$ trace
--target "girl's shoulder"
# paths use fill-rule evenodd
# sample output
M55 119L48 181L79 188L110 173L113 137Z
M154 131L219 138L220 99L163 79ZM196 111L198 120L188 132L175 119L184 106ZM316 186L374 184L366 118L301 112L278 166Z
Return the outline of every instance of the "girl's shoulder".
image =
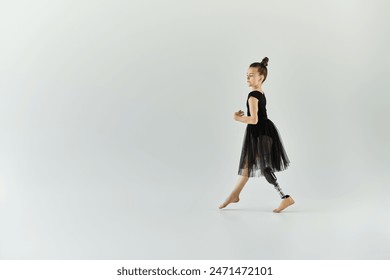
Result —
M252 96L260 100L264 95L263 93L256 90L255 91L251 91L248 95L248 99Z

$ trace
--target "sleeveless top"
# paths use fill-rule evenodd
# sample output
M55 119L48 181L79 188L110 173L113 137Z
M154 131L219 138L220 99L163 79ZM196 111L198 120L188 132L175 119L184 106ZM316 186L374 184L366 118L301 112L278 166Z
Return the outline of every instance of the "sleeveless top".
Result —
M264 94L256 90L249 93L248 96L246 103L247 111L247 116L251 116L250 110L249 107L249 98L252 97L256 98L258 101L258 110L257 114L258 116L258 120L257 124L248 124L248 126L254 126L259 130L260 134L265 134L264 130L264 126L266 123L268 119L266 107L266 98Z

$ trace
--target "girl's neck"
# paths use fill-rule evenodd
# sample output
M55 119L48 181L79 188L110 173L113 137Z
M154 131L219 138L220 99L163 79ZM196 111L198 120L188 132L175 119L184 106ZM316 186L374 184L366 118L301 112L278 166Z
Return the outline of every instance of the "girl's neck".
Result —
M262 88L262 84L259 85L255 87L252 87L252 90L256 91L255 90L262 92L263 92Z
M259 91L263 93L263 92L262 88L256 88L252 87L252 90L255 91Z

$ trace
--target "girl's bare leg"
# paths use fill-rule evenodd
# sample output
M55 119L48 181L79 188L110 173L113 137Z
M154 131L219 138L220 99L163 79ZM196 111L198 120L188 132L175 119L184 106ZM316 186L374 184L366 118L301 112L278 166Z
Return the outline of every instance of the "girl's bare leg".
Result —
M248 168L245 168L243 172L243 176L240 176L240 177L234 188L234 189L227 199L226 199L224 203L219 206L219 209L225 208L228 204L233 203L235 203L239 201L239 197L240 193L249 179L248 174Z

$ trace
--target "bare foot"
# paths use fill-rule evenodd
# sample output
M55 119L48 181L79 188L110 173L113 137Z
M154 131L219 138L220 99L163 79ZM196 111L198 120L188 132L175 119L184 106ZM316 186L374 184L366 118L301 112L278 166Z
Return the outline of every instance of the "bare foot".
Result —
M228 204L232 203L236 203L239 202L239 198L238 196L234 196L230 195L226 200L224 203L219 206L219 209L225 208Z
M279 213L286 208L295 203L296 202L292 199L291 195L290 197L283 199L282 200L278 208L274 209L273 212L278 213Z

